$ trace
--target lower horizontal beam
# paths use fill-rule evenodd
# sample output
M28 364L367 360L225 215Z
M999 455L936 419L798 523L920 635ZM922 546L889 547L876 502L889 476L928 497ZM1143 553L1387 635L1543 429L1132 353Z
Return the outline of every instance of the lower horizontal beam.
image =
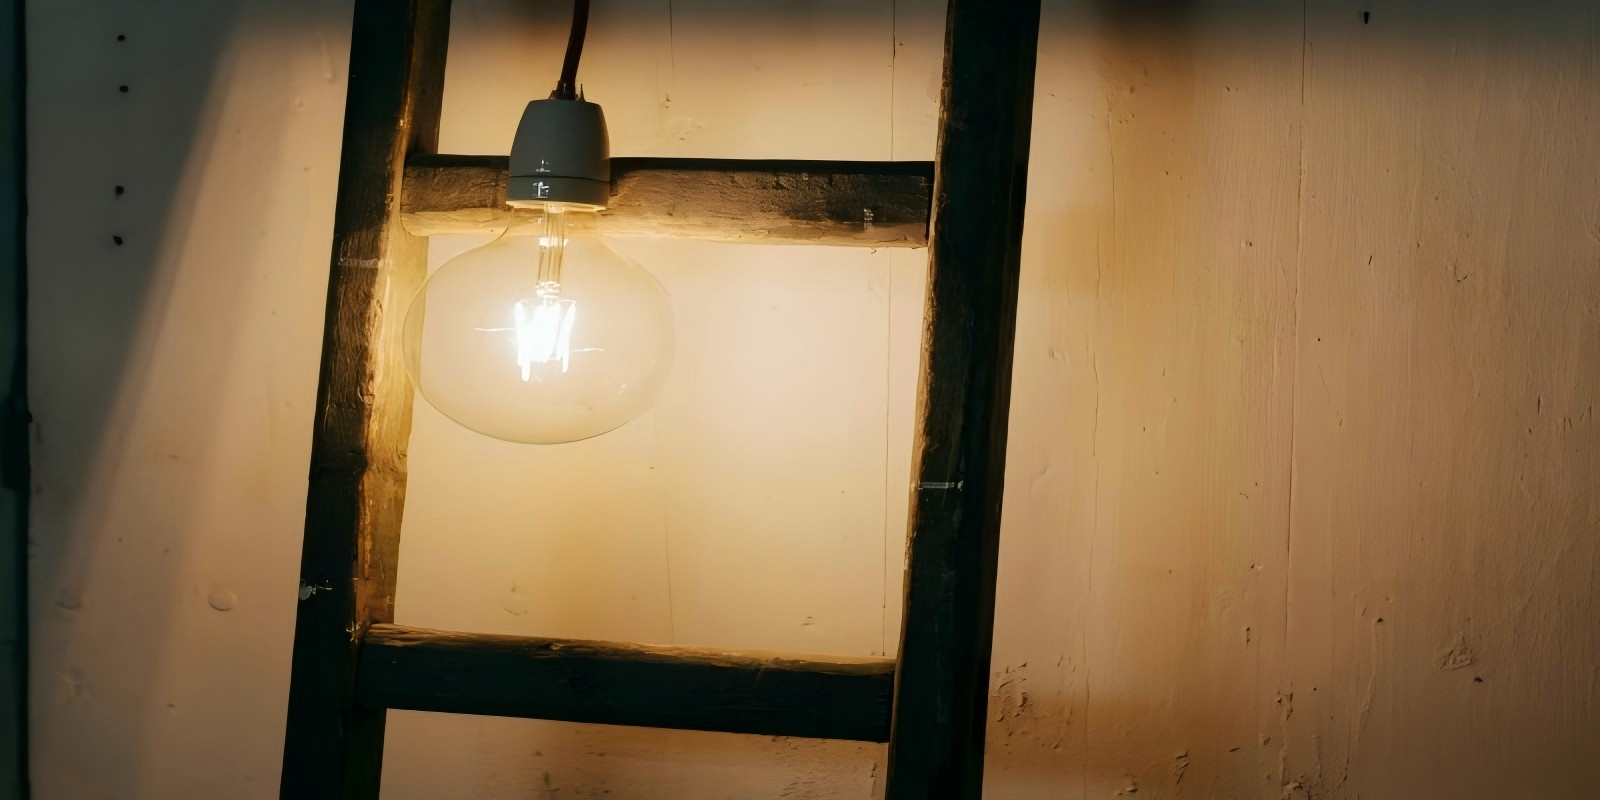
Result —
M593 220L599 234L622 236L660 236L720 241L884 247L926 247L933 173L931 162L873 162L644 158L612 158L612 194L609 206ZM502 156L422 155L407 162L402 191L402 220L408 232L418 235L483 231L504 225L510 214L505 202L507 159Z
M371 626L361 646L356 699L366 707L530 718L649 727L883 742L888 740L895 661L891 659L843 659L732 652L718 650L450 632L383 624Z

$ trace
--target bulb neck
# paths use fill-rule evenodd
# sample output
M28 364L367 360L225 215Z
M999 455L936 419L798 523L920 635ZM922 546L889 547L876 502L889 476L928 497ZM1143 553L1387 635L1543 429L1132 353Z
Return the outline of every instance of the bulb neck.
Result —
M555 204L545 207L539 234L538 287L536 293L540 298L551 299L559 295L562 263L565 253L568 234L568 216L566 208Z

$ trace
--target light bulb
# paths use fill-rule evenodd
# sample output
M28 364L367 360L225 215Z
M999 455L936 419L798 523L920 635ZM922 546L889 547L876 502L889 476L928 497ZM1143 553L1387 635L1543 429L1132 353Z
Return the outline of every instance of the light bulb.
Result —
M637 417L651 406L668 373L674 348L674 327L668 296L660 284L645 268L615 252L601 240L569 231L569 218L581 214L560 204L547 204L532 224L511 225L497 240L448 260L427 280L407 311L403 338L407 367L423 398L445 415L469 429L505 441L538 444L573 442L606 433Z

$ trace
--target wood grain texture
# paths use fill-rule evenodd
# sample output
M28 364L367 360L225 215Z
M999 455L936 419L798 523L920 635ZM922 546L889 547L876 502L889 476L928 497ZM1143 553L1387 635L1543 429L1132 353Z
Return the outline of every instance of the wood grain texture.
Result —
M392 625L375 625L363 640L358 683L358 699L369 707L517 717L606 724L881 742L887 740L895 662L891 659L840 659L603 642L448 632Z
M425 240L407 234L399 224L398 196L406 154L435 149L449 20L448 0L358 0L355 10L326 318L315 422L281 790L283 798L378 797L384 719L382 711L358 707L353 699L358 642L367 625L392 619L413 390L394 342L408 300L425 277Z
M907 561L907 576L886 795L889 800L936 797L977 798L981 793L998 545L1027 172L1039 14L1038 0L952 0L947 12L944 78L929 257L929 273Z
M28 762L28 619L29 502L33 485L30 468L30 415L28 406L27 357L26 187L25 114L26 71L22 0L0 0L0 42L6 43L9 52L0 59L0 698L0 771L0 797L29 797Z
M925 247L932 178L931 162L882 162L645 158L613 158L612 204L593 221L598 233L617 236L667 236L729 242L880 247ZM402 199L403 221L413 235L473 232L504 226L510 214L505 202L507 158L501 156L422 155L408 161Z

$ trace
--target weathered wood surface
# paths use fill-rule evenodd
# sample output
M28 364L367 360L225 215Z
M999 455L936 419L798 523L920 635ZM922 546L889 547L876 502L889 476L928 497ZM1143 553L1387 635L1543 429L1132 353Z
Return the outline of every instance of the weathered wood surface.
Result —
M0 796L28 796L28 585L28 564L36 558L29 536L30 504L33 485L30 469L30 416L28 407L26 231L25 226L27 157L25 151L25 62L22 0L0 1L0 40L11 49L0 61L0 699L0 777Z
M1000 522L1039 12L1039 0L950 0L947 13L945 70L930 247L930 281L927 297L905 603L886 796L890 800L981 796Z
M359 640L368 624L392 620L412 392L397 349L386 344L396 338L406 302L425 277L426 241L405 232L399 221L399 190L407 154L436 149L449 18L449 0L358 0L355 9L328 299L314 431L281 789L283 798L378 797L384 712L355 705L354 686Z
M534 718L566 721L801 737L883 741L888 738L894 659L854 659L733 652L719 650L437 631L394 625L374 625L363 642L357 687L358 700L369 707Z
M616 236L665 236L723 241L885 247L923 247L927 242L933 167L930 162L878 162L641 158L613 158L612 204L592 222L598 232ZM402 203L404 225L414 235L481 231L506 224L510 211L505 205L507 158L502 156L421 155L408 160Z

